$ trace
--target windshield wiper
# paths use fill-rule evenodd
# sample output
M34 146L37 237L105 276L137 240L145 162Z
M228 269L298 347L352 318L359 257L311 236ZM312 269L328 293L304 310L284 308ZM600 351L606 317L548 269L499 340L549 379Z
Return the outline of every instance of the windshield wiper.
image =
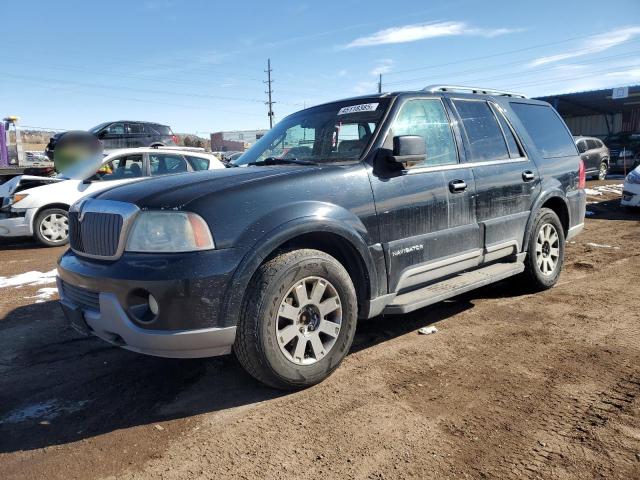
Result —
M263 166L285 164L308 165L317 165L317 163L312 161L300 160L296 158L267 157L263 160L248 163L247 166Z

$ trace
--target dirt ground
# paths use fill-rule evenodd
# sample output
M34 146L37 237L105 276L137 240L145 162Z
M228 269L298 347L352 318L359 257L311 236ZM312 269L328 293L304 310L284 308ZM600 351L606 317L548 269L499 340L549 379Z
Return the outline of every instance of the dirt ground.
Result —
M76 334L67 325L54 300L32 303L39 286L0 288L0 476L5 479L165 478L366 479L487 478L640 479L640 213L621 210L616 193L590 197L585 231L567 246L565 270L557 287L534 295L512 279L404 316L384 316L360 324L352 352L331 379L305 391L287 394L263 387L244 373L232 358L179 361L140 356ZM17 241L0 244L0 276L52 269L61 250L41 249L29 242ZM440 332L422 337L415 330L433 324ZM591 187L623 181L589 182Z

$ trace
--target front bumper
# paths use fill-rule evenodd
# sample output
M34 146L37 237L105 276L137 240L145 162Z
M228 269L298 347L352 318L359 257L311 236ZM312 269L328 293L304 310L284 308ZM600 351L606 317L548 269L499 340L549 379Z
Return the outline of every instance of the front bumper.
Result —
M30 209L16 215L14 212L10 213L0 213L0 237L14 237L29 236L33 235L32 227L32 221L34 210Z
M240 252L229 250L170 255L126 254L118 261L109 263L84 260L69 250L60 258L58 266L58 289L63 310L68 319L75 328L87 334L93 334L108 342L139 353L172 358L193 358L229 354L235 338L236 326L221 318L220 310L230 278L235 270ZM145 317L141 316L139 302L151 293L158 302L159 314Z
M634 207L640 207L640 184L632 184L628 182L624 183L622 197L621 201L621 205L625 206Z

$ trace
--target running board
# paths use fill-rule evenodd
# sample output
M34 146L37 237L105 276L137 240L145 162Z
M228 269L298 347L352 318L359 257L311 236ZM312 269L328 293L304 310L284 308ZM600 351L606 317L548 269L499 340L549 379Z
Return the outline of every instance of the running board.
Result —
M490 284L523 272L525 267L521 261L511 263L498 263L480 269L462 273L452 278L420 289L396 296L393 302L386 306L382 314L398 314L407 313L439 302L486 285Z

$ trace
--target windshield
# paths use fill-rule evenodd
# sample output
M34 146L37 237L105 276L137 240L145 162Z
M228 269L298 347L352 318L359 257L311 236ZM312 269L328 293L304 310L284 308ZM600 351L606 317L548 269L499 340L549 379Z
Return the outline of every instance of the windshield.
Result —
M94 134L98 133L101 129L108 125L109 125L110 122L106 122L98 125L88 130L90 132L93 134Z
M358 161L380 124L390 102L389 98L375 98L353 100L323 105L304 110L291 115L280 122L254 145L233 163L239 166L262 162L269 158L282 159L294 159L319 164Z

